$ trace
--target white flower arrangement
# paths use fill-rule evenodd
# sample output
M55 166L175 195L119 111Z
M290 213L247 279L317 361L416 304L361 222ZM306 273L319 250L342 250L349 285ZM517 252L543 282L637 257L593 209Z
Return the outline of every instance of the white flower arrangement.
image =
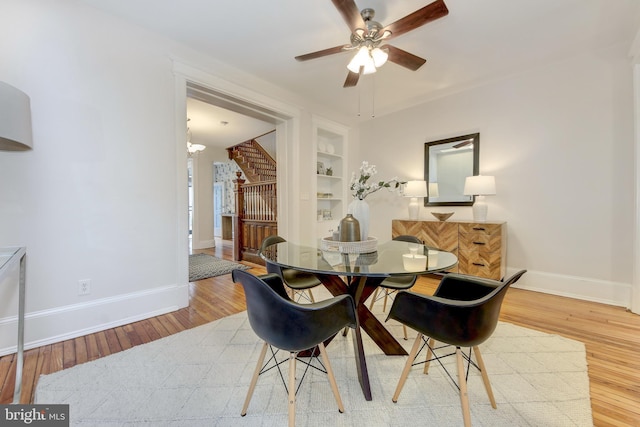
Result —
M405 182L399 181L397 177L395 177L388 181L381 181L370 183L367 181L374 176L377 172L375 165L369 165L368 161L363 161L358 174L353 171L350 185L350 189L354 198L364 200L368 195L377 191L383 188L387 188L391 191L399 191Z

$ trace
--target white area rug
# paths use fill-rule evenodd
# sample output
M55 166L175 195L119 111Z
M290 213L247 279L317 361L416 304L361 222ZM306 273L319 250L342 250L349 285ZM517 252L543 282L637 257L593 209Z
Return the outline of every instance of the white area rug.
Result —
M40 378L34 402L44 404L63 403L70 404L71 425L102 426L283 426L287 424L287 399L282 382L275 369L260 377L246 417L239 416L261 345L243 312L160 340ZM501 322L492 338L481 347L498 406L497 411L491 408L479 374L472 371L469 380L469 396L473 426L592 426L592 421L584 347L582 343ZM422 366L414 366L396 405L391 399L406 359L402 356L386 356L363 334L373 395L373 401L365 400L356 376L352 342L350 333L347 337L337 336L327 348L346 412L339 414L326 376L314 370L308 373L298 394L296 418L297 426L462 426L462 417L457 390L437 363L433 362L428 376L422 375ZM390 320L387 326L408 350L413 340L403 341L400 325ZM304 365L297 363L301 373Z

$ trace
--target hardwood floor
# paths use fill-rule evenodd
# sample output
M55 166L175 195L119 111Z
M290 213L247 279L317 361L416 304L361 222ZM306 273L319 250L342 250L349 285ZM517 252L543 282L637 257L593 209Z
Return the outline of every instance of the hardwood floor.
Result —
M640 426L640 316L631 313L622 308L517 289L512 289L507 293L501 314L501 320L526 327L571 338L583 342L586 348L593 420L595 426ZM82 363L93 360L245 310L242 287L233 283L229 274L190 284L190 307L167 314L131 324L26 351L21 399L22 403L32 402L39 375L51 373ZM0 404L11 403L13 396L15 373L15 355L0 357ZM436 284L432 279L419 278L414 291L430 294L434 291ZM226 242L211 250L200 251L228 259L232 256L230 245ZM261 266L249 263L253 274L263 274L266 270Z

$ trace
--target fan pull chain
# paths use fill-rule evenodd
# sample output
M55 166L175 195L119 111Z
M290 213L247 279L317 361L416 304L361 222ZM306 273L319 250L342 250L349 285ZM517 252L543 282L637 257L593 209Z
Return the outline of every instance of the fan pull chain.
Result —
M360 117L361 115L361 89L362 88L358 87L357 106L357 117Z
M371 117L374 118L375 118L375 73L372 77L372 113Z

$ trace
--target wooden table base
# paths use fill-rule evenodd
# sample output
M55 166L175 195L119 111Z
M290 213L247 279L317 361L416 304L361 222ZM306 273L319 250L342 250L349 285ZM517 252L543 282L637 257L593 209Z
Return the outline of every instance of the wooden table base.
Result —
M346 281L335 275L326 275L316 274L324 286L335 296L342 295L348 293L354 298L360 327L355 329L353 334L354 350L356 357L356 365L358 372L358 377L366 400L372 400L370 384L362 340L361 329L365 331L386 355L407 355L406 351L366 306L365 302L385 278L379 277L348 277ZM331 339L324 344L330 343Z

